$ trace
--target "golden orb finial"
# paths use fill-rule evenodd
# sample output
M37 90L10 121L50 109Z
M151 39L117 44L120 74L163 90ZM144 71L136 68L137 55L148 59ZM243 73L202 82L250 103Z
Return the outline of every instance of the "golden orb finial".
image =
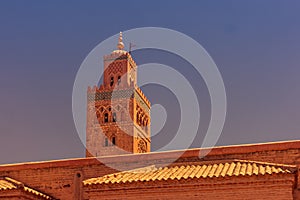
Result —
M117 47L119 50L123 50L124 46L122 35L122 32L120 32L119 37L119 41Z

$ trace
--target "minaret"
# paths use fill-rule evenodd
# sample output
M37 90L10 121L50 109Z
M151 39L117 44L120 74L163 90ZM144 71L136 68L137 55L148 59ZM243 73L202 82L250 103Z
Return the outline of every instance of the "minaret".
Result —
M117 45L117 49L110 54L104 57L104 66L103 83L99 86L89 87L87 94L87 114L86 137L86 157L97 156L102 156L135 153L141 153L150 152L150 103L137 84L137 66L131 55L125 50L122 35L120 31L119 40Z

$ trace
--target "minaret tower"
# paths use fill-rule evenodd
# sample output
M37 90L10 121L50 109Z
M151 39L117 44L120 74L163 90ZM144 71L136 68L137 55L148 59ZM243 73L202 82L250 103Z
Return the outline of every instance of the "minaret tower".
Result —
M137 66L130 53L124 50L124 45L122 35L120 31L119 40L117 45L117 49L110 54L104 57L104 66L103 83L99 86L89 87L87 94L87 114L86 137L86 157L97 156L102 156L123 154L136 153L141 153L150 152L150 103L137 84Z

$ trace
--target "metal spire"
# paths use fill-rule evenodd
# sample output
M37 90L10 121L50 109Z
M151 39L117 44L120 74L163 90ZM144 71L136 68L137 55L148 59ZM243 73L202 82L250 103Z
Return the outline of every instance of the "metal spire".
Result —
M123 50L124 46L122 35L122 32L120 32L119 37L119 41L117 47L119 50Z

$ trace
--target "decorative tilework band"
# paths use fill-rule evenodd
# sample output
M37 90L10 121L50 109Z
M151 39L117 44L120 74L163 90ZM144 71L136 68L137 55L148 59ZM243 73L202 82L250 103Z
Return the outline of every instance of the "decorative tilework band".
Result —
M107 91L91 93L88 93L88 102L99 101L104 100L108 100L126 98L135 98L140 106L147 111L151 110L150 109L136 90L135 90L129 89L131 90L125 90Z

